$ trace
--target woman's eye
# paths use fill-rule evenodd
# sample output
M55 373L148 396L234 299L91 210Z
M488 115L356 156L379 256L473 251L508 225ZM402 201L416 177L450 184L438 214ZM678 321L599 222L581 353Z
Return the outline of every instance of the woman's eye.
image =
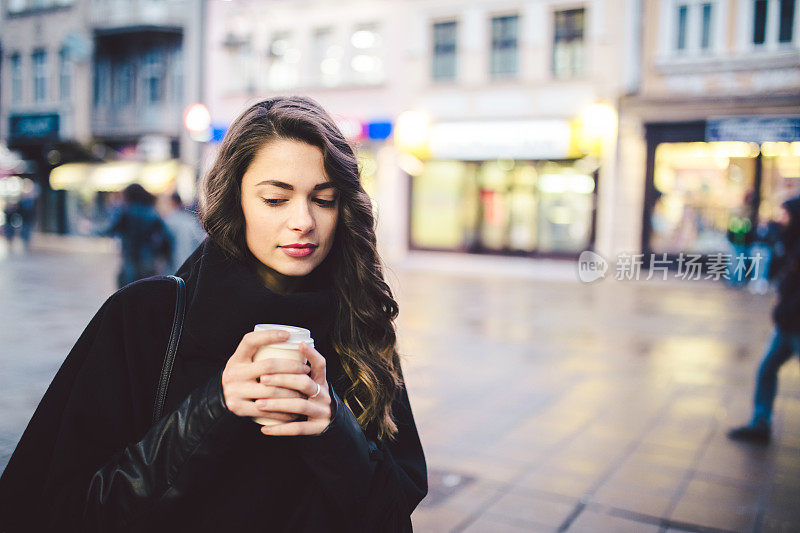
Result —
M284 199L270 199L262 198L263 202L267 204L268 205L279 205L287 201Z
M316 203L322 207L333 207L337 201L333 200L327 200L318 198L314 200Z

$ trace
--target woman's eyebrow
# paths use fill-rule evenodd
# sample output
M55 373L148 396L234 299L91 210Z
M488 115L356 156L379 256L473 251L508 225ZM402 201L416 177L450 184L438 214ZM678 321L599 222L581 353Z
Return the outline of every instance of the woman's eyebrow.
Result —
M290 184L283 182L275 180L265 180L256 184L256 186L271 185L288 190L294 190L294 187ZM334 186L332 182L328 181L315 185L313 189L314 191L325 190L323 189L333 188Z

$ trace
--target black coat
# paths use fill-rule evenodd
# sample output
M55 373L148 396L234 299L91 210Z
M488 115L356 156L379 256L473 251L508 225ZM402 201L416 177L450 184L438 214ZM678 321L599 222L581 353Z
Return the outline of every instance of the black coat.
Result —
M778 289L778 300L773 311L773 319L779 330L791 334L800 334L800 240L788 245L785 263L779 276Z
M163 416L155 425L151 421L156 392L175 307L176 284L167 278L151 278L127 286L108 299L84 331L51 384L22 437L0 481L0 531L160 531L170 526L175 531L314 531L410 530L410 514L427 492L426 464L405 388L395 398L393 408L400 431L395 441L378 441L370 430L365 434L340 398L348 383L329 340L333 304L330 291L320 287L284 296L266 289L255 274L207 239L177 273L186 280L188 307ZM221 372L245 333L259 323L281 323L310 328L318 350L326 358L332 403L332 423L320 436L270 437L260 433L258 424L228 412L221 392Z

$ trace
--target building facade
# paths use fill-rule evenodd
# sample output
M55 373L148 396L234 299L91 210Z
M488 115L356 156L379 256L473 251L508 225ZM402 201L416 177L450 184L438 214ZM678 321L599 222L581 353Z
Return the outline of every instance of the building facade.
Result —
M664 0L657 2L641 2L641 74L637 89L621 100L620 133L620 195L617 200L617 251L638 251L659 256L689 253L705 256L730 252L733 245L752 240L770 221L780 217L780 202L800 192L800 21L795 0L721 0L689 1Z
M23 173L37 182L40 190L39 203L41 229L48 231L65 231L67 223L66 193L50 189L48 180L50 169L64 161L91 159L87 147L91 139L91 82L92 38L86 23L88 5L84 2L64 0L57 2L15 0L4 3L2 75L0 79L0 136L12 150L18 151L27 162Z
M585 249L607 249L610 236L607 221L612 208L615 168L616 103L624 82L626 3L621 1L475 1L415 2L408 43L409 105L428 131L411 134L408 151L420 161L411 172L409 248L527 256L575 256Z
M300 94L312 97L330 111L345 134L356 147L365 188L374 199L379 223L378 229L384 252L393 255L405 253L405 231L402 220L405 207L405 180L399 169L392 139L395 118L405 109L405 88L402 44L405 40L407 10L404 3L393 0L347 0L335 3L321 0L300 3L282 0L270 2L248 1L227 2L215 0L208 3L206 31L205 78L214 138L204 147L203 166L210 164L222 135L235 117L249 105L260 99L280 94Z
M206 81L212 118L220 135L246 104L274 94L297 93L313 96L336 116L346 133L358 146L366 185L377 206L379 239L385 255L395 259L415 249L530 256L574 256L586 248L602 247L611 235L606 222L613 207L602 199L613 197L617 100L623 83L626 3L622 0L570 1L398 1L394 0L321 2L210 2L208 16ZM205 153L206 165L214 153L214 140Z
M155 193L176 179L179 166L160 164L178 158L196 163L196 147L182 127L182 113L188 102L199 100L200 28L202 13L200 0L170 0L158 3L145 0L11 0L4 4L3 38L6 45L3 49L3 69L0 110L0 138L29 161L30 176L40 185L39 218L41 230L63 233L86 233L107 214L107 196L133 181L144 181ZM147 162L161 165L146 167Z

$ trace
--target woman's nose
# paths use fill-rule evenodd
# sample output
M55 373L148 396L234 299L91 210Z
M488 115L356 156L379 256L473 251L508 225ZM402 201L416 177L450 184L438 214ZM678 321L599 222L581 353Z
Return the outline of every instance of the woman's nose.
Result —
M291 229L302 233L306 233L314 228L315 223L311 208L307 202L301 201L302 202L297 202L292 210L289 222Z

